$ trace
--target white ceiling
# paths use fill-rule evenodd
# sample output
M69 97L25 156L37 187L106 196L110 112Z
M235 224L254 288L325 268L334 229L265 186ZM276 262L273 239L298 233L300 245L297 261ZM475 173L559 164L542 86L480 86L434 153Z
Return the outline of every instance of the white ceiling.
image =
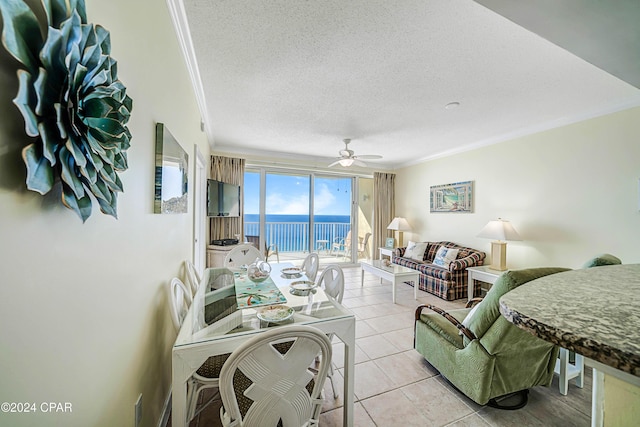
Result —
M366 161L374 169L388 169L465 150L623 109L640 104L640 90L471 0L330 0L318 1L280 0L183 0L182 29L177 31L187 47L187 61L197 81L199 102L206 113L202 119L214 152L243 155L248 153L294 159L314 159L319 163L328 163L343 147L342 138L353 138L350 148L358 154L381 154L383 160ZM444 108L450 102L461 103L456 109Z

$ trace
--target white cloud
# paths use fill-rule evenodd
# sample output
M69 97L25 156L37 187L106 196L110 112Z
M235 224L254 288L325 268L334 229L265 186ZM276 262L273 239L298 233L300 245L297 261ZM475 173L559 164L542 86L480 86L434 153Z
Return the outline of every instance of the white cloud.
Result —
M309 211L309 199L308 194L299 194L297 195L272 192L266 197L266 210L268 214L291 215L307 215ZM315 213L322 215L331 215L338 211L336 204L336 198L329 188L326 184L320 184L316 189L316 196L314 202Z
M291 215L304 215L308 214L309 206L309 201L308 194L296 195L284 195L280 193L270 193L266 199L266 211L268 214Z

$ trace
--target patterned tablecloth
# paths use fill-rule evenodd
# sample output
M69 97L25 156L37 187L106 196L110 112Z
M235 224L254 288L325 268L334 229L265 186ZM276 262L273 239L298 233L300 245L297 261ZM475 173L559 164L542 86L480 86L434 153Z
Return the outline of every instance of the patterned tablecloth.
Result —
M260 283L256 283L251 281L245 273L235 277L235 284L237 303L239 309L248 308L277 304L285 304L287 301L286 297L282 294L274 282L271 277Z

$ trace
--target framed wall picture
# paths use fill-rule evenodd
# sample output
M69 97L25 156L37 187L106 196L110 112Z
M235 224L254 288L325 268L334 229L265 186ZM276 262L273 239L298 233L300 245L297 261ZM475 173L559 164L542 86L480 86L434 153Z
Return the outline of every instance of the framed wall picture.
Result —
M464 213L473 213L473 181L466 181L464 182L440 185L430 187L430 212L434 213L441 212Z
M188 155L165 126L161 123L156 123L156 149L154 213L170 214L175 213L187 213L188 209L187 197L188 181Z
M388 248L394 248L395 243L395 239L392 237L388 237L390 238L386 238L385 247Z

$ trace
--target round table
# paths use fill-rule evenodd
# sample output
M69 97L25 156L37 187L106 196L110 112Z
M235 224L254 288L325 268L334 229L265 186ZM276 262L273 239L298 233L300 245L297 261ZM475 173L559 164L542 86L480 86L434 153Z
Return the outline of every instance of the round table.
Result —
M502 296L500 300L500 311L510 322L540 338L585 356L585 363L594 368L592 411L592 426L598 426L603 424L603 407L605 398L603 388L605 373L640 388L640 264L625 264L568 271L545 276L524 284Z

